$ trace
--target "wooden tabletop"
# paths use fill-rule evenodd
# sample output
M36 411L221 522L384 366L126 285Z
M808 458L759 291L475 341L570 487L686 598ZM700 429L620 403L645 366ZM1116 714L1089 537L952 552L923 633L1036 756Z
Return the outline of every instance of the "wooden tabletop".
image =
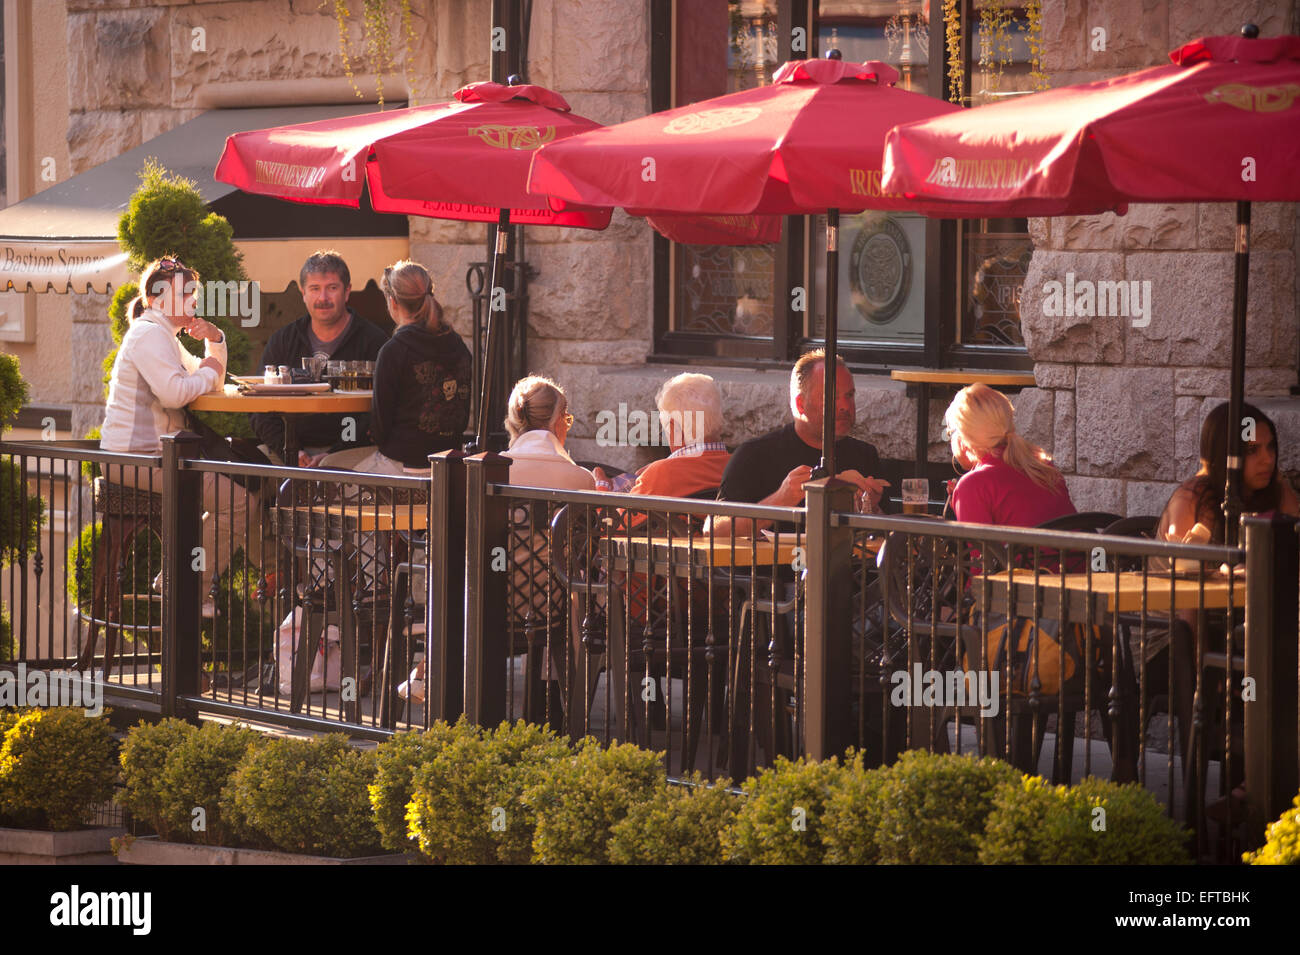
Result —
M253 413L302 414L328 413L368 413L373 405L371 394L327 393L303 395L240 395L231 385L226 391L204 394L189 404L190 410Z
M361 532L425 530L428 522L427 503L421 501L411 504L394 504L354 503L278 508L281 521L291 521L303 528L312 528L314 532L332 525Z
M1086 607L1086 596L1090 591L1094 596L1094 614L1135 613L1143 610L1143 575L1139 573L1093 573L1070 573L1064 575L1064 589L1067 596L1067 618L1081 623ZM1175 610L1220 610L1228 607L1229 581L1221 576L1206 577L1203 589L1199 579L1147 574L1145 607L1148 612L1168 613L1171 607ZM1048 620L1059 615L1062 575L1042 575L1039 579L1040 615ZM1012 571L1017 613L1023 613L1032 605L1034 577L1032 569ZM1005 612L1008 572L1002 572L987 577L992 586L992 610ZM1244 579L1236 577L1233 588L1233 607L1239 609L1244 606L1246 587ZM976 578L972 587L973 596L982 603L982 578Z
M919 370L891 370L891 379L911 383L945 384L966 386L977 382L992 386L1032 387L1036 384L1033 372L995 371L965 370L958 369L923 369Z
M797 545L795 535L781 534L778 543L767 537L757 539L737 538L733 544L729 536L711 539L707 534L697 534L691 539L675 535L671 540L665 536L650 537L649 542L658 557L663 558L671 545L675 560L683 564L689 563L697 567L727 568L762 567L776 564L793 565L797 550L802 553L806 547L806 537ZM615 534L609 537L615 551L622 558L627 559L629 539ZM644 559L647 541L644 535L638 538L634 533L630 540L632 555ZM864 540L860 548L874 556L883 545L883 540Z

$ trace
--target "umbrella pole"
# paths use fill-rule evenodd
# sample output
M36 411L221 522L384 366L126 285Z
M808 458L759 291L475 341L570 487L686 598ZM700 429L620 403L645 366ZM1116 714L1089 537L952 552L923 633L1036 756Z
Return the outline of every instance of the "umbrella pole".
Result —
M1241 453L1242 431L1242 407L1244 400L1244 385L1247 291L1249 264L1249 241L1251 206L1250 202L1238 201L1237 206L1237 221L1235 247L1234 287L1226 475L1226 484L1223 505L1225 520L1225 544L1231 547L1237 544L1239 519L1242 503L1240 494L1242 461Z
M823 369L823 385L822 459L813 474L814 478L830 477L835 474L836 385L838 381L837 342L838 268L838 245L839 209L829 209L827 214L826 245L827 253L825 351L826 357Z
M495 393L495 376L500 348L501 324L505 317L503 310L499 321L494 309L508 242L509 208L504 208L499 211L494 254L492 259L488 289L487 312L487 337L482 374L482 387L479 399L476 433L476 450L481 451L489 450L487 442Z

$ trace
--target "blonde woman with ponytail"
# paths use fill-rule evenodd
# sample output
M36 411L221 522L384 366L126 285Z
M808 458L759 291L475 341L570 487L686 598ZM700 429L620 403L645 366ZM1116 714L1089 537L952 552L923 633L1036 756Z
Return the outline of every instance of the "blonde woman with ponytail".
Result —
M428 455L460 446L468 423L473 358L460 336L442 320L442 308L434 296L434 288L429 273L421 264L402 260L385 269L380 285L390 314L397 326L390 340L381 347L376 360L370 432L376 448L350 469L376 473L428 473ZM325 459L323 466L348 467L345 463Z
M956 520L963 522L1034 528L1046 521L1076 512L1063 478L1044 450L1015 432L1014 407L1006 396L981 383L960 390L944 416L951 434L954 459L969 471L957 482L952 498Z

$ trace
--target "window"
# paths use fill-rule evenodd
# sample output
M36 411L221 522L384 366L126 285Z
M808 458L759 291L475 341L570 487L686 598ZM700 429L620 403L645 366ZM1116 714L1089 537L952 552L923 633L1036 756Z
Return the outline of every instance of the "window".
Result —
M841 217L839 304L840 341L847 360L865 367L965 365L987 367L1028 367L1018 315L1019 294L1032 250L1025 220L935 221L916 214L869 212ZM792 30L802 25L810 58L836 47L848 61L883 60L900 70L899 86L927 95L945 97L948 85L944 31L938 0L657 0L652 4L654 109L664 109L768 83L780 63L805 53L791 50ZM788 218L779 244L755 247L685 247L656 238L656 350L659 357L705 357L716 360L789 362L804 346L822 340L825 321L824 217ZM965 63L963 100L978 103L1032 88L1023 11L998 0L964 0L959 4ZM811 304L807 311L795 311L789 289L807 287Z

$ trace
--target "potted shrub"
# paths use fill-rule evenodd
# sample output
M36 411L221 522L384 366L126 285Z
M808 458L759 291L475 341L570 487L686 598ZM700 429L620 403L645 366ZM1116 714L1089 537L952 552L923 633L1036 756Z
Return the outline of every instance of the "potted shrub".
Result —
M354 749L343 734L332 734L312 740L276 739L250 751L232 777L222 806L239 834L240 842L276 852L243 861L302 863L326 861L376 862L374 856L381 851L380 837L368 797L368 787L376 780L376 753ZM389 856L383 861L405 861L401 856Z
M106 712L93 718L72 707L3 712L0 718L3 741L0 745L0 827L0 863L99 863L111 861L110 840L125 830L115 827L95 827L87 824L96 808L111 800L116 772L116 743Z
M120 754L125 787L119 800L138 819L152 826L159 836L124 840L118 849L119 861L135 864L173 864L209 859L205 853L192 851L192 846L230 846L236 837L222 801L232 776L249 751L263 743L262 735L252 730L208 722L197 728L179 719L168 719L152 725L142 723L131 730Z
M409 837L416 839L423 857L447 864L526 864L531 860L537 819L533 807L523 801L524 790L541 779L550 768L573 755L568 743L546 728L520 721L513 724L504 721L495 731L486 732L461 720L443 746L413 772L410 798L406 817Z
M533 839L532 861L549 864L600 864L608 861L608 846L614 826L624 819L635 805L651 800L667 786L662 754L645 750L629 743L604 748L591 736L580 742L578 752L547 765L539 774L539 779L525 790L523 800L535 815L537 821Z
M651 800L633 805L625 818L613 826L608 851L610 861L619 864L685 865L716 865L725 862L724 837L735 821L741 800L730 791L730 780L724 779L708 784L696 773L681 785L669 786L655 793Z
M354 749L340 733L313 740L269 739L254 730L214 723L194 727L175 719L133 727L123 748L122 763L126 789L120 801L139 819L157 829L159 836L122 839L117 849L119 861L132 864L347 864L404 861L401 856L372 857L381 848L367 797L367 786L374 781L376 754Z
M825 850L821 837L828 800L840 781L843 769L835 758L821 762L809 761L801 757L796 763L779 756L774 766L747 780L743 787L746 797L733 825L724 836L728 860L751 864L815 864L824 861Z
M1186 847L1190 834L1167 816L1152 795L1136 784L1119 785L1090 776L1074 786L1051 786L1040 777L1026 777L1021 784L1000 787L980 841L979 862L986 864L1164 865L1192 863Z

